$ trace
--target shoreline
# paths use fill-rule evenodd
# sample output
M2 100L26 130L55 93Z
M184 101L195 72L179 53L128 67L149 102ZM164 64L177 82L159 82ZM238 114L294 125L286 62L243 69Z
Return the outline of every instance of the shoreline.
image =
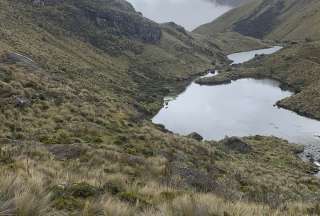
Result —
M199 85L210 86L218 85L229 84L233 81L244 79L257 79L255 80L268 79L273 80L280 83L278 87L282 90L287 90L292 93L291 97L299 93L298 89L293 86L291 86L279 79L274 78L266 75L262 76L259 74L236 74L235 75L235 71L225 71L223 69L226 67L231 66L233 70L238 68L231 65L223 65L222 68L223 73L216 74L215 76L205 77L202 76L211 73L215 69L209 69L204 72L201 72L196 75L189 78L183 81L190 81L183 88L181 91L177 92L174 96L176 96L180 94L186 90L188 86L192 84L193 82L199 84ZM314 155L311 156L311 158L307 156L309 154L306 150L309 144L305 143L305 144L301 143L304 147L302 155L298 154L296 155L302 160L307 161L312 164L318 167L318 171L313 175L319 175L320 171L320 160L312 161ZM282 99L275 103L275 106L293 112L298 115L307 118L315 120L320 120L313 115L303 112L301 112L297 109L292 108L292 107L281 104ZM152 119L156 114L151 117L151 123L158 125L160 124L153 123ZM175 133L167 129L162 125L169 133ZM214 140L208 141L218 141L220 140ZM162 109L160 108L157 113ZM243 66L243 63L239 64ZM242 71L236 71L237 73ZM292 143L295 144L297 143ZM310 148L310 143L309 146Z

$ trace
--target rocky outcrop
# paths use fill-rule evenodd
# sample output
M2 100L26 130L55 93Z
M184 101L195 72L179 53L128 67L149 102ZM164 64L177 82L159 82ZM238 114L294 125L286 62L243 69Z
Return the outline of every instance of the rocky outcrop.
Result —
M192 133L187 136L188 137L194 139L198 141L202 141L203 139L203 137L199 134L195 132Z
M122 0L101 0L87 1L81 0L77 1L57 0L33 0L32 2L35 7L39 7L39 14L34 16L40 17L41 16L50 17L50 21L65 27L68 30L92 41L97 42L93 45L99 45L116 40L110 35L112 35L118 38L125 38L137 40L148 43L156 43L160 41L161 37L161 29L158 24L142 16L140 13L136 12L132 5L126 1ZM50 6L61 3L62 3L66 6L59 9L64 10L66 14L71 14L67 17L56 17L56 14L51 14L46 10L45 6Z
M191 35L188 35L188 34L184 27L181 26L173 22L170 22L162 24L163 28L166 28L164 29L170 32L168 33L174 34L174 31L180 32L180 33L184 34L184 35L189 37Z
M156 43L160 41L161 37L161 30L159 25L143 17L137 13L133 14L111 9L110 10L98 11L90 9L85 9L86 14L92 22L93 21L99 28L104 29L112 28L117 31L114 33L130 38L142 40L144 42L152 43Z
M38 68L37 64L30 58L25 55L24 55L17 53L13 52L9 52L1 56L0 57L0 62L5 63L21 64L25 66L32 67L30 68L36 69Z

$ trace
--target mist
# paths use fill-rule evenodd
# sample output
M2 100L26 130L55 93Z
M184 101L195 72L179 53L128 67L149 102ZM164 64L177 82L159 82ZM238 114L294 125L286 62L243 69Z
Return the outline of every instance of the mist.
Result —
M217 4L210 0L127 0L132 3L136 10L142 12L144 16L159 23L169 22L172 21L184 27L190 31L201 25L212 21L226 12L231 9L231 6Z

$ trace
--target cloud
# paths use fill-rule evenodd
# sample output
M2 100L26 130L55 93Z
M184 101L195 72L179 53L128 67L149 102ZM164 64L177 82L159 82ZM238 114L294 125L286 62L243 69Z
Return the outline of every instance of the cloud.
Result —
M215 0L128 0L133 4L137 10L141 12L147 17L155 21L160 23L172 21L176 22L178 24L183 26L189 30L192 30L198 26L205 23L210 22L230 9L230 6L223 6L215 4Z

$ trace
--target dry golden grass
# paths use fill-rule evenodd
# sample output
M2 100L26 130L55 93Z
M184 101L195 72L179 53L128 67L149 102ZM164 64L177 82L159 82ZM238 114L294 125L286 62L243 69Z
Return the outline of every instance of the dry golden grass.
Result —
M285 203L279 208L273 209L266 205L246 202L240 200L231 202L217 196L211 193L200 193L189 191L180 191L176 189L165 187L155 182L151 182L142 187L138 184L129 184L123 183L127 194L140 194L141 197L152 197L152 201L147 205L142 201L137 200L130 202L106 194L102 197L85 199L79 212L80 215L85 216L105 215L106 216L122 216L141 215L146 216L150 215L173 216L208 216L212 215L223 216L227 215L238 216L245 216L266 215L270 216L291 215L317 215L320 209L318 204L297 202L295 203ZM53 208L52 194L44 183L45 177L32 168L30 168L30 176L22 177L14 173L5 171L0 180L0 215L6 216L13 215L25 216L58 215L68 215L68 211L58 211ZM116 183L123 181L123 177L119 176L109 177Z
M107 216L127 216L134 215L135 209L136 208L125 203L118 201L120 200L115 200L111 198L107 199L102 205L104 214Z
M280 208L290 199L302 204L291 207L304 214L305 209L316 212L312 202L319 196L319 181L310 175L311 167L297 158L294 153L295 147L282 140L268 137L245 138L245 142L252 146L253 152L242 154L227 151L219 142L202 142L161 131L146 118L160 108L162 98L170 90L182 90L177 86L177 80L186 79L210 67L213 58L217 64L224 59L211 45L177 31L172 27L165 27L163 37L159 44L143 44L139 41L130 41L128 50L115 46L117 54L102 50L83 40L79 32L70 32L66 22L58 24L47 18L48 13L69 22L69 16L60 16L63 10L76 7L73 1L63 1L62 8L34 8L26 3L30 1L0 0L0 54L0 94L1 98L0 129L0 214L26 215L30 216L45 215L153 215L223 214L227 213L234 214L275 213L280 210L285 215L291 208ZM11 62L7 55L13 52L23 53L34 60L40 68L36 69L20 62ZM17 107L14 103L15 96L26 98L32 103L25 107ZM115 37L115 43L122 43L122 39ZM96 39L110 41L96 35ZM138 55L131 49L140 49ZM81 0L79 4L92 2Z
M50 208L50 194L45 189L43 182L42 176L38 176L34 172L30 173L31 176L22 177L2 170L2 174L0 182L1 202L0 211L0 215L19 215L23 216L44 215L47 213Z

